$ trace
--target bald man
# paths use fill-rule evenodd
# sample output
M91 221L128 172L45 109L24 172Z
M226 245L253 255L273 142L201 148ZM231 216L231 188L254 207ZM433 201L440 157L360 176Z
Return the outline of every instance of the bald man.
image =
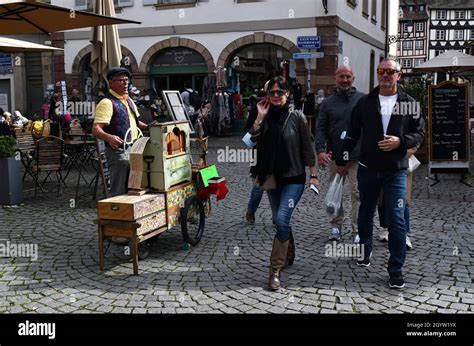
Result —
M335 161L342 153L343 139L349 123L349 118L353 108L357 102L364 94L358 91L352 86L355 79L351 66L341 66L336 69L335 78L335 86L333 94L322 102L316 128L316 134L315 141L319 167L324 167L329 166L329 183L333 180L336 174L336 166ZM349 161L346 167L348 179L351 189L351 200L352 204L351 217L351 228L352 240L355 244L359 242L357 223L359 204L359 193L357 185L357 173L360 144L359 143L350 156ZM341 205L338 215L330 220L331 229L329 239L337 241L341 240L342 229L342 225L344 218L344 211ZM327 155L332 151L332 156Z

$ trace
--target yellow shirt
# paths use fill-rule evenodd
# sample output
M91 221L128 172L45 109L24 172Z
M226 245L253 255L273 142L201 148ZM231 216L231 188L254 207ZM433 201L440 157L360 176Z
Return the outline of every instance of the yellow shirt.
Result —
M113 105L111 100L107 98L103 98L97 105L95 111L94 123L101 123L110 124L111 119L113 114ZM111 89L109 89L110 94L119 99L126 107L129 118L130 125L132 137L132 141L135 141L138 137L138 133L135 118L130 109L127 100L128 95L123 95L121 96L115 92ZM137 108L133 101L130 99L132 105L133 105L135 113L139 118L139 113Z

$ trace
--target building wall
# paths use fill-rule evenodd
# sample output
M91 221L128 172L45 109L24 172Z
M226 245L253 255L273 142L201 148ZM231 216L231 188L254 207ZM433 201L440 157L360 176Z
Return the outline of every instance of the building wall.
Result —
M291 1L269 0L260 2L236 4L234 0L211 0L198 2L197 6L168 9L142 5L142 0L137 0L132 7L124 7L116 16L123 18L142 21L140 25L128 24L119 26L121 45L131 51L138 64L138 77L143 84L146 80L146 62L150 60L149 52L153 51L152 47L171 38L172 41L188 39L201 45L210 55L215 66L223 63L222 57L228 57L239 49L232 43L246 37L264 37L268 34L284 38L286 47L293 52L301 51L296 48L297 36L310 35L321 35L323 47L319 50L325 52L325 57L311 63L311 74L312 88L332 89L334 70L345 56L354 61L361 77L357 82L360 89L368 91L369 87L367 63L371 48L375 53L375 61L378 62L379 56L384 54L386 32L381 29L382 7L378 1L376 23L372 23L371 18L363 18L361 2L354 9L347 5L346 0L328 1L328 14L324 13L322 1L296 0ZM89 48L91 35L90 30L74 30L65 33L65 45L64 58L66 74L77 73L78 57ZM306 69L301 59L297 64L297 75L303 84L306 79ZM54 4L67 7L74 7L74 0L56 0ZM338 44L342 37L344 54L338 54Z

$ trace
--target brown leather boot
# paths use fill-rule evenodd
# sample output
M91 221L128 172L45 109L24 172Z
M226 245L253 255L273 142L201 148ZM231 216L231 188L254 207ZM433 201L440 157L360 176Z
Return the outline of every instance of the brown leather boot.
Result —
M289 236L289 243L288 248L287 255L283 269L287 267L292 265L294 263L295 255L295 247L293 235L291 230L290 229Z
M284 265L288 250L289 240L283 241L280 240L275 236L272 249L270 271L268 285L268 289L272 291L280 289L280 272Z

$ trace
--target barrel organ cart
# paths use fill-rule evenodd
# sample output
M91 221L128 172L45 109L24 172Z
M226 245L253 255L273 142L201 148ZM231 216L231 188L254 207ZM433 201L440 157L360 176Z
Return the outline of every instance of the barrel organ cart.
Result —
M190 130L188 121L175 121L150 126L150 137L141 137L133 144L130 154L130 174L128 184L129 190L128 194L108 198L98 202L98 218L94 221L98 226L99 248L99 261L100 271L104 266L104 240L113 237L128 238L130 243L134 275L138 275L138 259L145 259L149 253L149 245L148 240L180 224L184 243L195 246L200 242L205 226L206 209L210 212L210 195L216 193L223 184L225 191L225 178L201 174L208 168L205 159L207 148L207 139L193 139L194 144L198 143L201 152L199 163L193 164L190 148Z

